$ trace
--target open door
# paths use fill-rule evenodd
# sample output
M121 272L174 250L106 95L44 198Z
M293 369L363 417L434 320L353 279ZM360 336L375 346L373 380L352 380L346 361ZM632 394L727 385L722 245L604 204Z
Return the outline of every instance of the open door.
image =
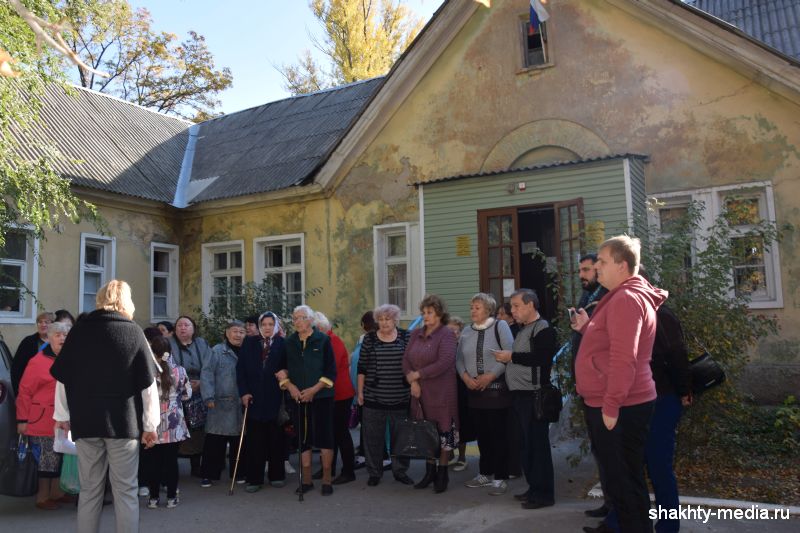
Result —
M582 290L578 277L578 262L585 249L584 244L585 229L584 225L583 202L581 198L555 203L557 251L561 277L561 297L563 302L569 306L576 304Z
M517 221L517 207L478 211L478 233L480 274L480 290L493 295L500 306L510 295L519 285L519 241Z

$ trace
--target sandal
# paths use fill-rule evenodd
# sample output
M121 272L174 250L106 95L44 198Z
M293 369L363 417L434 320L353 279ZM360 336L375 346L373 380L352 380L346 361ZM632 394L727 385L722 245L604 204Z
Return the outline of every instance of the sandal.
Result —
M454 463L453 464L453 471L458 472L459 472L463 471L467 469L467 461L465 460L459 460Z

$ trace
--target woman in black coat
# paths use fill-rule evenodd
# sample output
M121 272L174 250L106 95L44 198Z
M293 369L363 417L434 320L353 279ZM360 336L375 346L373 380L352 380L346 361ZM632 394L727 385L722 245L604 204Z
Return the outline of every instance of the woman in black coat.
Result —
M285 485L285 441L283 429L278 417L282 401L283 393L274 374L285 367L285 344L277 316L270 311L259 316L258 323L260 335L246 337L241 348L237 365L237 377L239 392L243 405L248 407L244 448L246 456L246 476L248 492L257 492L264 483L265 464L268 460L268 480L273 487L281 487Z

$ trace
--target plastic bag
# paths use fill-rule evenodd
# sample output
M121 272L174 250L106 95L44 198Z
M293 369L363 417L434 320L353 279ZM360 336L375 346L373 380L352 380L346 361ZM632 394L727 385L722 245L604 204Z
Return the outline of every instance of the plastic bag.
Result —
M71 438L71 431L66 433L60 428L56 428L53 447L53 450L58 453L73 455L77 455L76 447Z
M64 455L63 457L59 487L66 493L71 494L78 494L80 491L80 485L78 467L78 459L76 455Z

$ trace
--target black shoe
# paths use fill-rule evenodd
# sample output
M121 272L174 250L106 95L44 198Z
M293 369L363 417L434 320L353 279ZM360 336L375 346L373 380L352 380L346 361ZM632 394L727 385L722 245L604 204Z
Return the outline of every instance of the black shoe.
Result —
M426 463L426 472L424 477L416 484L414 486L415 489L423 489L429 486L433 482L435 477L436 465L433 463Z
M515 500L523 502L528 501L529 495L529 491L525 491L524 493L516 494L513 496Z
M614 530L608 526L607 526L605 522L600 522L597 527L584 526L583 531L587 533L614 533Z
M342 473L332 481L332 485L339 485L355 481L356 478L354 474L346 474Z
M586 516L594 518L603 518L607 516L610 510L605 504L605 503L599 507L595 509L587 510L584 513Z
M414 485L414 481L406 474L405 473L401 473L394 476L395 480L403 484L408 485Z
M371 476L368 478L367 485L370 486L376 486L378 485L380 481L380 477L375 476Z
M333 494L333 488L331 484L323 484L321 488L321 492L323 496L328 496Z
M553 503L546 503L531 501L527 501L520 504L523 509L533 510L547 507L555 505Z
M439 465L436 469L434 484L434 489L436 493L441 493L446 491L448 485L449 479L449 474L447 465Z
M312 475L312 479L315 480L321 480L323 477L323 471L324 470L320 469Z
M312 483L307 484L303 483L302 485L295 490L295 494L307 493L314 489L314 484Z

